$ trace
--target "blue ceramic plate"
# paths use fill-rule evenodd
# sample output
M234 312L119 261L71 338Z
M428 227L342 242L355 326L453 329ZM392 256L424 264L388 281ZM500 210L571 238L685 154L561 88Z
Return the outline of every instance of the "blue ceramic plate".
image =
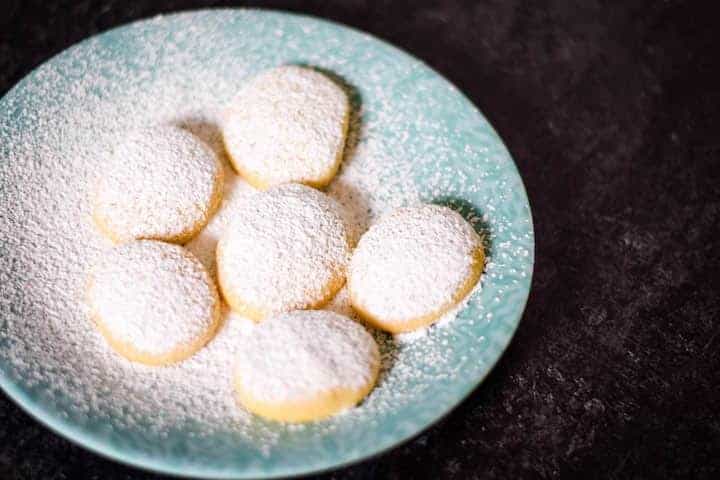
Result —
M313 18L279 12L246 10L217 10L182 13L134 23L86 40L55 57L26 77L0 101L0 276L3 285L0 306L0 383L6 394L37 419L65 437L107 457L152 470L180 475L220 478L266 478L309 473L345 465L387 450L423 431L455 407L484 379L509 343L521 317L529 292L533 267L534 241L530 208L521 179L509 153L487 120L460 91L417 59L362 32ZM149 114L158 106L137 96L145 85L169 102L179 99L190 107L210 87L224 100L248 76L270 67L288 63L309 65L327 72L349 87L355 110L353 144L340 175L358 175L366 184L370 204L389 206L410 197L451 205L472 220L485 237L490 258L481 288L453 321L409 342L386 342L386 367L377 390L356 410L323 422L295 428L254 419L241 430L218 428L212 433L188 420L158 431L151 422L131 422L102 409L102 399L115 393L83 391L83 381L74 382L72 369L56 368L30 353L47 347L33 344L56 336L57 345L64 341L62 329L51 327L66 304L40 305L49 296L39 291L44 283L63 276L34 249L43 245L49 232L83 231L85 218L70 226L53 224L74 190L52 202L43 196L51 179L57 192L83 176L72 172L72 155L90 159L91 140L77 146L82 134L102 135L115 127L93 112L140 100ZM53 152L42 146L74 146L73 152L51 163ZM43 214L32 214L41 202L50 203ZM92 359L69 359L68 365L92 363ZM128 118L118 128L131 126L138 119ZM63 173L53 178L54 168Z

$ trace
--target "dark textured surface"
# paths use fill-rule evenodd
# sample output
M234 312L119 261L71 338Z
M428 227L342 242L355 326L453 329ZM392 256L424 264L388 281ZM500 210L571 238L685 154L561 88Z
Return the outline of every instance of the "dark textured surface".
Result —
M262 2L264 6L308 12L358 27L392 42L425 60L465 91L494 124L515 157L527 186L533 209L537 237L536 270L528 308L514 341L490 377L449 417L417 439L377 459L322 477L339 479L394 478L720 478L720 255L716 238L720 214L720 74L715 63L720 54L718 15L696 2L586 2L500 0L495 2L444 2L406 7L397 2ZM48 57L93 33L158 12L221 4L217 2L56 2L5 0L0 9L0 94ZM0 479L132 479L159 478L97 457L48 432L0 394Z

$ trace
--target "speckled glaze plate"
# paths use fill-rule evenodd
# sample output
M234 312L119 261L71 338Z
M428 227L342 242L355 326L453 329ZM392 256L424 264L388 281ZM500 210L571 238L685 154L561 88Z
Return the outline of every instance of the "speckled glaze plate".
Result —
M511 156L487 120L460 91L417 59L364 33L326 21L286 13L250 10L216 10L183 13L155 18L118 28L87 40L58 55L26 77L0 101L0 361L0 383L8 396L41 422L67 438L107 457L143 468L185 476L219 478L272 478L320 471L355 462L387 450L423 431L460 403L488 374L510 341L522 315L531 285L534 249L533 227L527 196ZM20 229L42 241L43 232L66 227L53 225L52 215L35 217L21 212L32 210L33 195L21 196L23 182L31 182L34 175L56 168L20 144L34 146L40 135L72 136L75 129L93 128L91 115L69 128L61 118L78 105L78 98L112 103L143 81L149 84L171 71L179 81L175 87L187 92L187 103L193 100L193 71L228 80L227 92L239 85L244 77L273 66L287 63L306 64L330 72L352 87L355 105L362 127L356 135L357 149L366 144L383 151L383 161L376 163L378 185L410 189L422 200L450 205L474 221L487 243L489 260L481 288L453 322L433 328L423 337L400 343L375 392L354 411L327 421L294 428L257 419L240 433L230 428L207 435L189 421L159 432L142 423L123 422L89 403L76 401L84 395L97 400L94 392L74 392L74 400L59 392L55 385L72 385L72 379L56 378L64 373L49 369L21 353L32 349L33 336L17 334L48 320L53 311L33 307L34 286L25 276L33 245L16 243ZM273 441L260 446L252 437L253 427L272 432Z

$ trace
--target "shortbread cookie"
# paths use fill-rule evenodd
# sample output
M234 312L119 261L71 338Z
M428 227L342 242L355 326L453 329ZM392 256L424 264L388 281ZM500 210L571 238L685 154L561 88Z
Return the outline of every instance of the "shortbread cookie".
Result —
M348 286L353 308L367 321L378 328L395 333L406 332L431 324L464 298L476 284L484 267L484 251L481 240L471 225L456 212L446 207L433 205L397 209L371 227L361 238L349 264L348 273Z
M185 359L205 345L215 334L220 318L220 301L215 287L205 268L189 251L177 245L152 240L139 240L118 245L102 256L90 276L87 297L91 315L99 330L116 351L131 360L151 365L165 365Z
M305 422L324 418L354 406L370 392L377 379L380 363L379 349L375 341L363 326L341 315L327 311L306 310L286 313L272 317L255 328L239 349L235 378L235 388L240 403L252 412L270 419L289 422Z
M335 202L323 193L301 184L285 184L253 195L236 215L219 241L217 251L217 272L221 290L226 301L236 312L257 321L269 314L277 312L321 307L344 285L349 249L344 225Z
M152 239L184 244L204 227L221 200L223 173L221 165L214 152L201 140L189 132L174 126L155 126L140 129L129 134L114 149L107 165L99 179L94 198L93 216L100 230L117 243L137 239Z
M346 93L340 86L326 76L312 69L295 66L283 66L263 73L250 80L233 100L227 112L223 127L224 142L234 167L250 183L257 188L263 189L286 182L296 182L319 188L328 184L337 171L342 159L349 119L350 107Z

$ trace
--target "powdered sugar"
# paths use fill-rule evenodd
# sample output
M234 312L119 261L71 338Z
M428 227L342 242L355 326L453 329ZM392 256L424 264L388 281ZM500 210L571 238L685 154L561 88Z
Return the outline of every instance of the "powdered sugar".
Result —
M239 345L237 365L238 383L256 399L273 403L311 400L318 394L340 389L361 389L372 381L380 360L378 347L372 337L361 325L333 312L305 310L281 314L266 320L255 328L251 334Z
M105 231L118 241L125 241L135 238L145 238L165 240L186 240L189 234L202 228L209 218L221 195L222 170L214 153L207 145L190 133L171 125L148 126L128 132L114 148L97 180L97 189L93 197L95 217Z
M531 274L531 223L516 223L502 207L520 188L517 177L504 174L509 159L491 148L497 140L469 113L461 96L418 63L367 37L306 19L280 20L268 13L227 10L157 18L84 43L39 69L18 91L3 99L0 114L0 357L3 377L34 391L48 410L63 412L68 423L104 435L128 438L132 447L147 452L176 449L179 439L186 439L192 461L212 463L214 451L231 451L248 463L269 454L279 462L291 455L276 442L296 433L309 448L322 453L332 432L352 432L359 448L366 440L362 433L393 422L391 415L405 410L428 422L457 397L448 386L467 381L493 339L468 338L469 326L489 322L491 312L477 305L480 315L457 319L450 328L435 328L413 342L397 344L391 336L375 331L384 364L377 387L360 407L320 425L292 428L260 422L237 405L232 394L232 367L237 346L253 328L248 320L226 312L219 334L191 359L169 367L155 368L132 363L115 354L89 322L83 301L88 273L111 245L93 226L90 207L93 188L104 169L102 161L127 132L143 125L175 124L192 131L220 151L221 113L246 81L264 69L299 61L323 67L345 77L361 93L352 97L354 112L342 169L326 191L343 206L350 238L357 239L378 216L396 207L444 197L470 198L484 212L463 211L467 218L479 218L504 240L493 244L487 278L492 288L483 290L505 302L513 287ZM228 168L222 208L188 247L212 267L215 241L254 190ZM343 288L327 308L348 313L347 291ZM274 37L270 43L236 33L247 29ZM449 140L468 143L464 150L449 147ZM504 276L508 284L500 291L492 283ZM323 41L305 42L323 31ZM462 358L455 350L462 344Z
M106 252L92 271L87 297L95 318L114 339L130 346L143 354L156 357L171 354L185 347L198 343L216 325L219 306L219 299L214 284L201 263L181 247L161 242L143 240L126 243Z
M336 170L343 148L349 112L348 100L342 89L324 75L311 69L291 65L272 69L247 82L231 103L223 127L225 143L232 160L241 172L245 172L264 187L287 182L300 182L316 185L325 185Z
M481 245L480 239L469 223L456 212L446 207L434 205L421 205L396 210L371 227L361 239L354 253L348 270L348 284L354 302L371 316L378 318L389 324L400 324L416 318L423 317L445 308L452 303L477 268L476 252Z
M332 296L343 283L349 251L344 225L333 200L317 190L298 184L284 184L254 195L241 208L221 239L217 249L218 275L223 293L234 309L240 303L266 314L313 306Z

